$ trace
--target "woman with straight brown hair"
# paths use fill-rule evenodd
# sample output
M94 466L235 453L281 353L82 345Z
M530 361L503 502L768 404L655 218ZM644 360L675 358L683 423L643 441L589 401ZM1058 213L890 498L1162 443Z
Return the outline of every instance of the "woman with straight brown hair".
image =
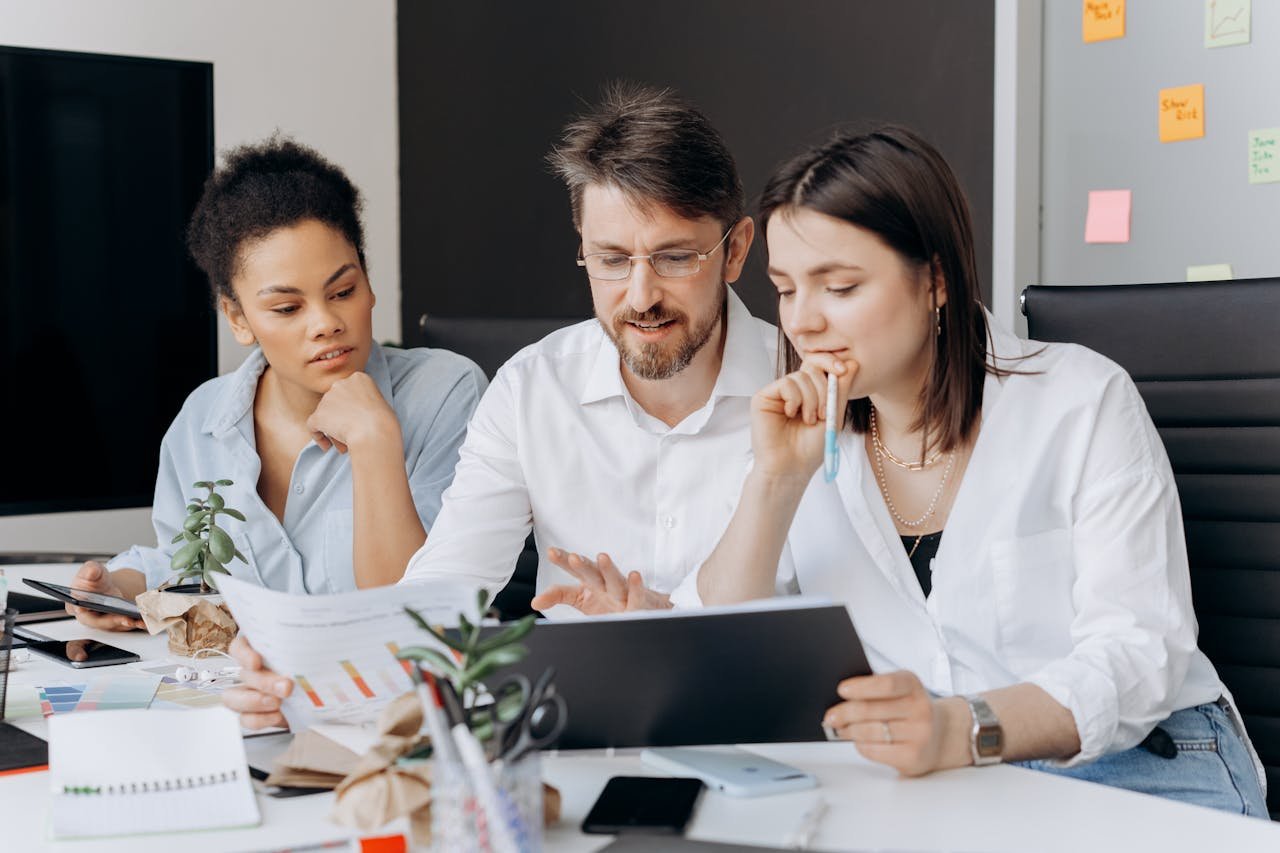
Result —
M1081 346L1023 341L999 328L980 303L969 210L958 184L939 152L910 130L887 128L860 135L844 134L783 164L764 189L760 216L778 300L786 374L753 397L753 464L733 519L712 556L669 597L674 606L729 603L797 591L846 603L876 674L839 683L841 702L827 711L823 724L868 757L912 776L957 766L1015 761L1040 769L1246 814L1266 815L1260 769L1228 693L1197 643L1180 509L1168 458L1134 384L1120 366ZM595 589L627 589L594 566L578 579Z

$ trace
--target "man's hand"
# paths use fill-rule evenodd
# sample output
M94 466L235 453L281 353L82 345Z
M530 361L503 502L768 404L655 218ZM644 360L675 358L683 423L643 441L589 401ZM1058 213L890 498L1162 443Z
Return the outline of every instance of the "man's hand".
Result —
M69 585L72 589L106 594L132 601L134 597L123 590L102 564L96 561L88 561L81 566ZM81 624L101 630L114 631L126 631L145 628L143 620L119 614L103 613L67 603L66 611L77 619Z
M323 396L307 423L317 444L325 450L332 446L345 453L354 446L358 448L366 445L391 446L401 455L402 440L400 426L394 410L382 396L375 382L367 373L357 372L335 382Z
M557 548L550 548L547 553L551 561L575 577L579 582L579 586L557 585L532 598L531 606L536 610L542 611L558 604L565 604L587 615L598 615L616 612L672 608L669 596L646 588L640 573L633 571L625 579L606 553L601 553L595 561Z
M288 728L288 724L280 710L282 699L290 694L293 686L292 681L265 668L262 658L242 636L236 636L230 647L230 654L243 666L239 675L242 685L225 690L222 695L224 705L239 714L242 726L249 729L276 727Z

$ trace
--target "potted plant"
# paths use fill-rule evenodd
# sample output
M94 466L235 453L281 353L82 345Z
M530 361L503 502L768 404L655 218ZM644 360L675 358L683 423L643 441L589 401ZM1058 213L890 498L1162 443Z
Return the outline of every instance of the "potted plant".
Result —
M235 546L230 536L217 522L220 515L244 521L245 517L241 512L226 505L223 496L217 493L217 488L234 485L230 479L194 482L193 488L207 490L207 495L190 498L182 530L173 538L171 544L182 543L171 559L171 567L177 574L166 585L138 596L137 603L152 634L166 629L169 634L169 649L173 654L190 657L202 650L227 651L238 630L229 610L217 594L217 575L230 575L226 566L234 560L247 561Z

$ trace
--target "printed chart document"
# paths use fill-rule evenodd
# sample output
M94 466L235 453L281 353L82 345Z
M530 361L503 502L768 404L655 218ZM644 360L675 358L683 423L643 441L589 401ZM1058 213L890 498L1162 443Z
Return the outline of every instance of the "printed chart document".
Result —
M441 647L406 614L405 606L412 608L433 626L457 627L459 612L475 617L477 591L471 586L439 584L405 584L330 595L296 595L275 591L229 577L219 577L219 590L243 633L271 670L292 679L295 687L281 709L295 733L318 723L365 723L372 720L393 699L413 689L409 663L397 659L398 650L417 645Z

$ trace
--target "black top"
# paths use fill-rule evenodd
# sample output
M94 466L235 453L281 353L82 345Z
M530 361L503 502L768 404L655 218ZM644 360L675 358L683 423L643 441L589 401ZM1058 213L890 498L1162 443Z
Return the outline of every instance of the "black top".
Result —
M900 536L904 547L909 556L911 563L926 599L931 591L931 563L937 552L943 532L939 530L919 537L919 543L917 547L917 536L913 535Z

